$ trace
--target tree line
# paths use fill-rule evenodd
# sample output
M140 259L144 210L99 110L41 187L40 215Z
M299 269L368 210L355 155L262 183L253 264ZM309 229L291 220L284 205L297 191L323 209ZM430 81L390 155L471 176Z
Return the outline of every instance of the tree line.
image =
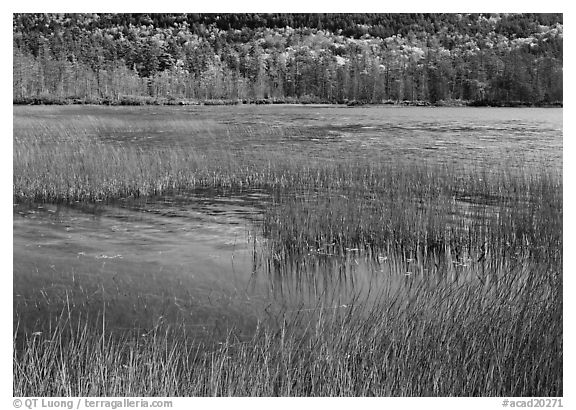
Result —
M500 104L513 102L527 104L561 103L563 98L563 22L560 14L23 14L13 14L13 98L15 102L26 102L32 99L121 102L149 98L169 101L188 100L203 101L226 100L293 102L351 102L374 103L412 101L435 103L462 101L473 104Z

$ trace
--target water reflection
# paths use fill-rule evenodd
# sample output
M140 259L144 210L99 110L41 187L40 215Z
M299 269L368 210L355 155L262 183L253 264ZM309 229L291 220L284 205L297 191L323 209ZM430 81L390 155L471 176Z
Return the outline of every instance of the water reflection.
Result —
M281 312L311 309L320 303L329 307L348 305L360 297L366 304L371 302L370 296L409 285L414 278L429 274L424 268L390 255L370 255L351 248L342 256L313 249L302 257L280 257L270 251L265 239L259 235L258 224L269 197L260 190L229 195L198 191L174 196L112 204L66 206L45 204L14 206L14 306L20 333L37 331L62 314L83 314L97 322L105 310L107 327L118 330L135 329L143 334L161 323L178 323L200 338L223 334L231 327L248 336L259 320Z
M189 194L185 197L158 198L144 202L94 206L20 205L14 206L14 305L21 331L31 330L44 325L48 317L54 318L64 310L82 311L95 318L106 308L109 326L115 328L141 327L143 331L159 321L185 322L189 326L206 333L225 328L229 323L247 329L254 323L266 295L262 280L254 281L253 240L251 226L259 217L263 199L260 193L252 192L243 196L207 198L200 193Z
M20 332L32 332L49 325L48 319L69 312L78 312L96 318L105 310L108 326L119 329L140 329L144 334L159 323L182 323L200 337L236 327L248 334L258 320L283 310L306 309L320 302L329 308L338 308L361 296L365 302L382 291L396 292L422 281L462 280L470 262L463 257L439 268L433 261L416 261L413 255L366 254L350 249L341 255L311 249L308 255L293 258L271 253L257 226L273 200L265 191L225 192L209 190L197 190L139 201L128 200L114 204L22 205L14 206L14 305ZM497 164L514 158L528 166L562 167L562 111L515 109L402 109L374 107L364 109L284 107L169 107L53 107L49 110L14 107L14 139L41 126L64 139L84 136L110 143L157 147L190 144L201 150L225 150L248 156L252 151L291 152L335 162L342 158L370 162L390 160L477 165ZM482 223L483 214L497 217L504 198L488 198L470 194L455 196L450 217L459 226Z

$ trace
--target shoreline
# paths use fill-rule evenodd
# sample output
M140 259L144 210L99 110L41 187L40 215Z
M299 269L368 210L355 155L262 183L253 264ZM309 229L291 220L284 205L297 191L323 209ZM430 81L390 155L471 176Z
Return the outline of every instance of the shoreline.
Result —
M205 100L189 99L177 99L162 97L125 96L114 99L106 98L93 99L46 97L39 97L17 98L13 99L13 105L93 105L116 106L218 106L245 105L293 105L363 107L390 106L399 107L484 107L507 108L563 108L563 101L533 103L518 101L477 101L455 100L431 102L418 100L386 101L376 103L353 100L347 100L332 102L304 99L236 99L209 99Z

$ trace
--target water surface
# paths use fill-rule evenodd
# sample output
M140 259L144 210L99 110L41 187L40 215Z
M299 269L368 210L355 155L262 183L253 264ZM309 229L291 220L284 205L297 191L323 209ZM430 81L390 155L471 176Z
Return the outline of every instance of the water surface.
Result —
M16 138L22 133L36 129L39 121L43 127L56 130L66 128L65 132L61 132L63 139L71 130L108 142L158 147L180 145L192 145L202 150L214 149L248 153L255 149L267 149L273 152L281 148L328 160L351 159L366 160L425 161L441 163L488 166L516 163L528 167L562 167L562 109L550 108L397 107L383 106L353 108L337 106L272 106L107 107L93 106L14 107L14 133Z
M15 321L22 331L31 332L45 327L52 318L70 311L81 311L96 317L106 311L108 326L119 329L137 329L144 334L156 325L167 322L183 322L200 337L234 327L249 334L258 320L271 316L273 311L305 308L307 302L324 298L327 308L342 308L357 294L388 283L403 286L419 274L408 265L402 267L403 277L390 278L392 255L373 255L368 259L351 249L345 257L312 251L304 260L280 262L266 252L266 240L259 235L258 224L272 199L266 192L252 191L239 192L198 191L134 202L70 206L43 204L15 205L13 215ZM424 162L490 168L512 163L531 170L562 167L562 109L377 107L350 108L329 106L123 107L72 106L68 107L14 107L14 139L23 138L42 129L49 134L58 133L63 139L81 136L112 144L135 144L143 148L191 145L200 150L226 150L240 156L263 151L297 152L314 159L337 160Z

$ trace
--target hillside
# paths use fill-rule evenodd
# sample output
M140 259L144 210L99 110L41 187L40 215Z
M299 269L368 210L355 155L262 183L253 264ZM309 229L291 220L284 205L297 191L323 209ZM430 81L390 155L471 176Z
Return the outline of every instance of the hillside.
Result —
M72 102L123 103L201 101L207 102L228 101L357 103L410 102L441 104L459 103L501 105L522 104L562 104L563 14L181 14L13 14L13 99L15 103L46 102Z

